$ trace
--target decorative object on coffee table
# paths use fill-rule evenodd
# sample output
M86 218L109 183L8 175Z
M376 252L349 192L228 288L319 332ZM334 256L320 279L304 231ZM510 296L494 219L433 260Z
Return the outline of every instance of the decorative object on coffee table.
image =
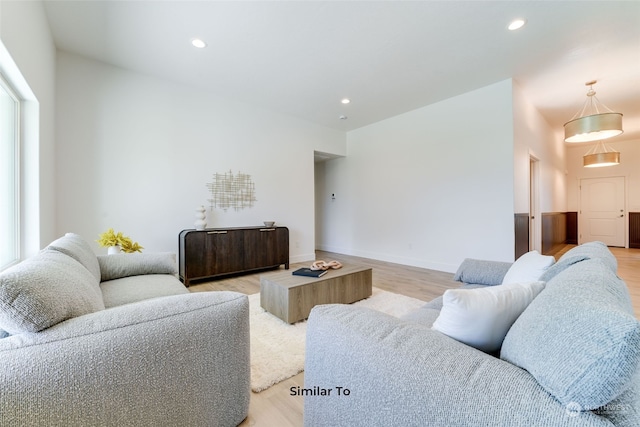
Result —
M327 270L323 270L308 268L300 268L292 272L293 275L311 277L320 277L328 273L328 271Z
M310 269L313 270L319 270L338 269L342 268L342 264L339 262L334 260L329 262L326 262L321 260L317 260L311 265Z
M307 318L312 308L316 305L322 304L343 303L348 304L371 296L372 290L372 268L352 265L347 265L338 270L329 270L327 274L321 277L309 277L293 275L288 273L280 273L261 276L260 281L260 289L261 305L264 309L288 323L293 323Z

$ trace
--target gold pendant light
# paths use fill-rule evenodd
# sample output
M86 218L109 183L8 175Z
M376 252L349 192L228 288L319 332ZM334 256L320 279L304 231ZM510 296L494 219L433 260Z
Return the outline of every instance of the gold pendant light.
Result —
M599 101L595 95L596 93L593 89L593 85L598 82L595 80L585 83L585 85L591 87L587 93L587 99L584 104L582 110L577 113L570 121L564 124L565 134L565 141L571 143L588 142L606 139L623 133L622 124L622 114L614 112Z
M618 165L620 162L620 153L608 147L601 140L583 156L583 166L591 168L596 167L601 167Z

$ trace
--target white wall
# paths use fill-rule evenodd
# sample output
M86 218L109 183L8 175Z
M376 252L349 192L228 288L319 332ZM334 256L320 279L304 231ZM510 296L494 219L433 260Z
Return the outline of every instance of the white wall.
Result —
M318 207L324 226L318 234L318 248L326 250L451 272L467 257L500 260L514 260L514 199L512 82L507 80L347 133L347 157L329 161L318 169L316 189L325 193L316 199L323 205ZM331 192L336 194L335 200L330 199Z
M0 39L10 57L0 68L7 72L4 66L15 66L26 86L17 89L27 102L23 113L27 122L22 130L24 142L22 156L22 173L23 177L22 200L22 221L25 232L22 236L22 252L24 257L31 255L56 237L55 220L56 190L54 185L55 161L55 49L42 3L38 1L5 1L0 2Z
M110 226L129 235L150 251L177 251L178 233L184 229L193 228L194 209L201 205L207 206L208 226L219 227L261 225L263 220L272 220L290 229L290 257L292 262L314 259L314 181L313 150L345 155L346 137L344 132L321 127L292 117L221 99L210 93L117 68L67 53L58 52L58 129L58 228L59 232L76 231L92 241ZM250 174L255 184L257 201L253 207L238 211L209 210L207 184L216 172L230 171ZM94 243L97 253L106 252Z
M552 129L539 112L526 98L519 86L514 82L513 91L514 133L514 213L530 213L530 158L537 158L537 215L534 225L531 229L535 243L532 249L542 250L542 213L559 212L565 212L567 192L566 187L566 158L562 133L562 129Z
M539 184L540 198L540 212L566 212L566 172L564 143L562 139L561 129L553 129L532 104L528 101L518 85L514 83L513 94L514 122L514 193L515 201L514 208L516 213L529 213L529 175L530 169L529 162L531 155L538 159L540 168Z

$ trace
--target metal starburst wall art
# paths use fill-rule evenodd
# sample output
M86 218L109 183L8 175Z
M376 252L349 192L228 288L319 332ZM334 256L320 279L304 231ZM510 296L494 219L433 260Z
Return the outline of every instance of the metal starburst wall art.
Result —
M211 196L208 200L210 204L210 209L217 208L223 209L225 212L230 208L237 210L252 207L256 200L255 193L255 185L250 175L238 172L235 176L231 170L229 172L221 173L215 173L212 178L212 182L206 184Z

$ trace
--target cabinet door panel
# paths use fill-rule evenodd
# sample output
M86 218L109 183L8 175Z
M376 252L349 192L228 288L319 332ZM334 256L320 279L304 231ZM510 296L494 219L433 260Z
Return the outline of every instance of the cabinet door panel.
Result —
M276 266L283 264L288 264L288 230L282 226L278 228L267 228L248 230L245 234L244 244L245 254L245 265L247 269L253 269Z
M211 274L215 269L215 241L211 236L204 232L197 232L193 233L188 233L184 238L185 264L185 276L189 278L205 277Z
M215 270L213 274L224 274L243 270L243 230L229 230L227 231L219 231L215 234L213 234L215 243L215 248L212 254L215 258Z
M274 265L284 264L287 269L289 268L289 235L288 228L283 227L276 229L276 240L273 251L275 258L276 256Z
M254 269L271 264L268 263L268 247L273 237L273 229L266 228L264 229L258 229L246 230L244 238L244 261L246 269Z

